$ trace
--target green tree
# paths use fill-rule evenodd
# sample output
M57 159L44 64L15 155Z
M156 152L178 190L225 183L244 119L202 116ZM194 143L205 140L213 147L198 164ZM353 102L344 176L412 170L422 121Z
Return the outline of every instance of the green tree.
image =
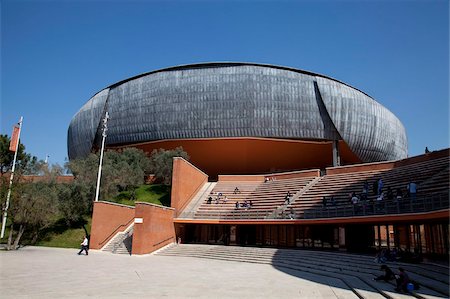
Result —
M118 181L119 191L126 190L131 191L131 199L135 199L135 189L140 185L144 184L145 176L149 173L150 169L150 160L145 153L141 150L134 148L126 148L121 152L115 155L115 156L120 158L115 160L115 168L118 172L118 176L121 178Z
M92 203L94 199L98 169L98 163L99 157L94 154L89 154L86 158L73 160L69 161L66 165L70 170L74 176L74 180L70 186L62 186L61 191L61 197L59 202L59 206L68 224L77 222L92 211ZM76 206L78 208L71 209Z
M145 175L149 173L150 167L150 160L142 150L131 148L127 148L120 151L111 150L105 152L103 162L101 183L100 198L105 199L111 198L118 194L119 191L128 190L133 191L138 186L144 183ZM95 192L98 170L98 165L99 159L98 155L92 154L83 159L72 160L68 163L68 167L75 177L74 183L77 187L77 189L84 201L88 202L90 207L95 196Z
M43 181L28 183L16 183L11 199L11 203L9 211L10 228L7 249L17 249L20 241L26 229L30 235L32 242L36 241L40 231L53 224L56 220L58 210L57 207L57 198L58 192L55 181L47 176L48 181Z
M84 216L89 213L90 209L90 202L84 197L86 196L85 191L81 185L77 183L73 183L71 184L58 184L58 209L61 216L65 222L68 227L72 227L84 222Z
M156 149L152 151L150 158L150 168L153 173L157 179L162 181L166 185L171 185L172 174L173 164L173 157L181 157L189 161L189 155L184 151L182 147L178 147L172 150Z

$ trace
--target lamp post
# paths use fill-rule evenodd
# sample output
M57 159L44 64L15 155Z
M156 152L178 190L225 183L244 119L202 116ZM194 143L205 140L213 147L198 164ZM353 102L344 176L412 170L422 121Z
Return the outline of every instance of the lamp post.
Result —
M21 117L19 123L19 129L15 146L15 150L12 167L10 177L9 187L7 195L6 203L3 212L3 217L1 231L0 238L2 239L4 236L6 225L7 217L7 213L9 206L11 194L11 190L13 182L14 175L17 157L17 154L19 150L19 146L20 136L23 120L23 117Z
M107 136L107 122L109 118L109 115L107 111L103 119L102 138L102 142L100 158L99 165L98 175L96 189L95 201L98 201L99 196L100 184L102 169L102 163L104 150L105 140Z

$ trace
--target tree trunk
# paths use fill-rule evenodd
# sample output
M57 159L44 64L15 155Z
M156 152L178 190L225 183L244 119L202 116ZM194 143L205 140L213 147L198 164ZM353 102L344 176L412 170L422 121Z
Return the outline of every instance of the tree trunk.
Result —
M8 241L6 249L9 250L11 250L12 237L13 233L13 228L14 230L13 224L11 224L9 234Z
M39 232L36 230L35 230L32 235L33 235L31 242L32 246L33 245L37 242L39 236Z
M85 224L83 224L83 228L85 232L86 237L89 239L90 237L87 230L85 226Z
M22 223L19 228L18 234L14 242L14 244L13 249L16 250L18 249L20 239L22 236L25 230L25 227Z

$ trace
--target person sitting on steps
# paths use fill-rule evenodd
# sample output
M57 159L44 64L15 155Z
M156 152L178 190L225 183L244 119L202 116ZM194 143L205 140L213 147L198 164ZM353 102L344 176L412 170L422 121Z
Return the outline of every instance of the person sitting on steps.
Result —
M395 290L398 292L404 291L402 292L408 292L407 286L410 282L409 277L404 268L400 267L399 268L399 275L396 275L396 282L397 286Z
M386 282L388 282L391 280L395 279L395 275L393 271L386 265L381 265L380 269L383 271L384 271L384 275L381 275L373 279L377 281L378 281L382 280Z

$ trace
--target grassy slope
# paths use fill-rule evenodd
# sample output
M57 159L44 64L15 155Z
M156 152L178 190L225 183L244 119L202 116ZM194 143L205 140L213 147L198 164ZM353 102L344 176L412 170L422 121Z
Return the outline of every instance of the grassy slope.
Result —
M131 200L131 192L127 191L122 192L112 200L114 202L127 205L134 206L136 201L147 202L152 203L159 205L163 205L167 206L170 205L170 196L169 192L170 190L167 186L158 184L151 185L142 185L135 190L136 200Z
M42 239L38 241L36 245L41 246L53 247L70 248L79 248L85 234L84 230L81 225L79 228L68 228L63 224L56 224L48 234ZM91 217L86 218L86 222L85 226L88 232L90 231L91 227Z
M85 233L81 225L79 228L66 228L61 220L60 223L51 228L51 232L47 233L44 239L38 241L36 245L52 247L75 248L79 248L80 244ZM170 190L167 186L154 184L156 185L143 185L136 189L136 201L148 202L156 204L170 206ZM134 201L129 199L130 197L130 192L123 191L111 201L122 204L134 206ZM90 232L91 224L91 216L86 219L86 229Z

